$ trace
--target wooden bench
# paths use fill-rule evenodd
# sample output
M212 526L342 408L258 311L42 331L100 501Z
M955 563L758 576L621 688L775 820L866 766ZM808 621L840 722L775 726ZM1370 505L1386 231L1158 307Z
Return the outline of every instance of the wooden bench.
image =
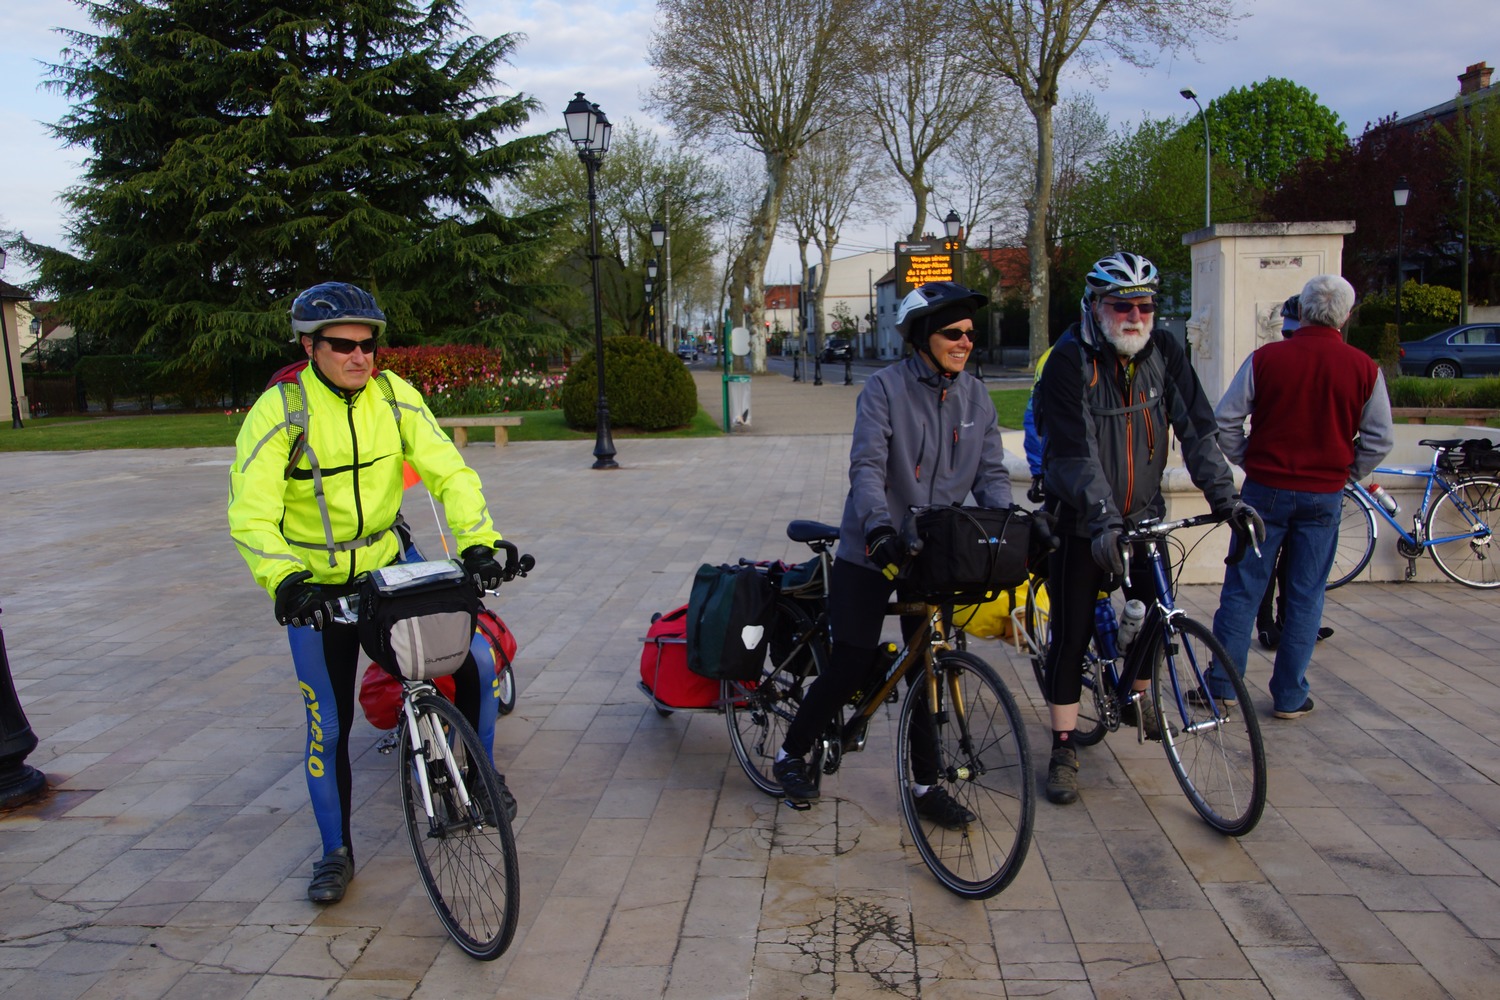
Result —
M1426 424L1430 418L1455 418L1468 426L1485 426L1489 420L1500 416L1500 410L1480 408L1440 407L1392 407L1393 421L1417 424Z
M478 415L476 416L448 416L436 418L439 426L454 428L453 439L456 446L461 449L466 447L468 442L468 429L475 427L494 427L496 447L505 447L508 443L507 427L522 426L523 418L518 415Z

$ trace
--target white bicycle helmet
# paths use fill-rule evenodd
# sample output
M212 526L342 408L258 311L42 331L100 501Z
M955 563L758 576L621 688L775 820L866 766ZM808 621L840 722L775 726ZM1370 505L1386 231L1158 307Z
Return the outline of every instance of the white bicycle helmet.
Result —
M308 288L296 297L290 311L294 342L303 335L314 335L324 327L342 323L359 323L371 326L376 336L382 334L388 320L371 295L360 287L344 282L325 282Z

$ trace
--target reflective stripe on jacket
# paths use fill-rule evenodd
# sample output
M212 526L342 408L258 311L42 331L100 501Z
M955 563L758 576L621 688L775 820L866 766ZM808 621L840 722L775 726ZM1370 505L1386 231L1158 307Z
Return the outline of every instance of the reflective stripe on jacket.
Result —
M306 415L305 445L289 475L287 465L292 442L286 396L281 385L272 386L253 404L238 435L230 480L228 516L231 535L257 582L271 594L287 575L306 568L317 583L344 584L363 572L393 563L400 555L400 540L391 529L400 511L403 492L403 460L411 463L443 508L459 552L472 545L492 545L499 538L485 504L478 475L470 470L415 389L394 374L386 374L404 418L399 423L372 381L363 390L347 395L330 387L309 368L298 374Z

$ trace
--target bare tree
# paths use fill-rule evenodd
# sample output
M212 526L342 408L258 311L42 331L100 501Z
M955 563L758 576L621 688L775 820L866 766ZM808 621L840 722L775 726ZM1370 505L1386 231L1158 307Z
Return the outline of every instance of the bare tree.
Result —
M963 25L945 0L888 0L879 5L860 51L859 88L889 160L910 191L915 215L909 239L919 240L926 229L929 203L934 191L929 174L933 159L974 115L994 100L996 88L990 76L972 71L965 63L968 44L959 38Z
M1035 122L1037 155L1025 242L1030 258L1030 356L1033 363L1048 346L1048 268L1047 221L1054 180L1052 111L1059 101L1059 78L1069 62L1087 69L1099 69L1106 54L1133 66L1150 66L1161 51L1191 50L1197 41L1223 38L1235 17L1233 0L965 0L973 28L970 44L977 69L1012 81Z
M1017 193L1029 188L1033 159L1028 139L1031 131L1025 110L1012 95L1003 95L967 119L933 162L933 197L955 208L973 246L982 227L986 233L997 230L1003 241L1018 240L1024 229L1025 199Z
M824 302L833 252L845 226L884 206L879 191L882 178L883 158L875 147L861 142L855 130L848 121L814 138L804 150L789 174L784 205L785 220L798 246L802 272L802 287L807 288L809 271L807 249L810 241L819 251L819 281L813 293L813 316L814 352L821 348L824 320Z
M813 135L822 130L843 105L835 96L845 87L850 64L840 49L863 30L871 0L658 0L658 27L650 48L650 60L662 75L648 106L685 135L720 143L745 145L763 155L765 175L762 197L751 218L745 252L740 257L734 297L748 296L752 342L751 370L765 371L764 272L777 224L789 166Z

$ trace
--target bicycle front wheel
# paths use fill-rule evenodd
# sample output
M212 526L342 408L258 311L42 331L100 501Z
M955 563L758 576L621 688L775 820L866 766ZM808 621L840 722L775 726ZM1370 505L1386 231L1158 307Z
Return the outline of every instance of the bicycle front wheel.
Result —
M1373 513L1357 491L1347 486L1342 492L1340 523L1334 555L1325 589L1332 590L1350 582L1362 572L1372 557L1376 539L1376 525Z
M781 796L782 790L771 768L808 686L827 666L826 638L815 622L796 602L784 597L777 600L773 608L767 659L757 682L723 681L722 690L727 725L733 752L752 783L768 795Z
M905 822L922 859L943 886L965 899L988 899L1003 890L1019 873L1031 840L1034 808L1032 766L1024 724L1012 695L990 666L970 653L949 651L937 654L934 664L939 703L930 714L930 728L919 723L916 735L911 724L927 704L928 686L920 680L909 686L903 702L897 740L897 779ZM935 753L936 785L975 818L955 830L921 815L908 785L922 770L931 770Z
M419 695L414 705L418 737L415 748L404 720L399 734L401 749L402 798L413 855L431 903L450 936L466 953L481 960L494 960L509 946L515 932L519 908L519 875L515 841L500 780L476 734L456 707L438 694ZM424 776L432 807L430 815L424 802L422 784ZM451 746L452 768L443 745Z
M1451 490L1440 495L1428 511L1425 526L1429 554L1442 572L1458 583L1477 589L1500 588L1500 550L1493 537L1493 525L1500 513L1500 480L1492 477L1471 477L1452 483ZM1449 537L1447 542L1433 541Z
M1206 626L1190 619L1175 617L1153 652L1152 698L1162 726L1163 744L1172 770L1194 808L1213 828L1232 836L1241 836L1253 829L1263 813L1267 791L1266 763L1258 721L1243 680L1229 665L1228 654ZM1211 707L1199 686L1212 664L1219 664L1233 692L1232 698L1214 699Z

